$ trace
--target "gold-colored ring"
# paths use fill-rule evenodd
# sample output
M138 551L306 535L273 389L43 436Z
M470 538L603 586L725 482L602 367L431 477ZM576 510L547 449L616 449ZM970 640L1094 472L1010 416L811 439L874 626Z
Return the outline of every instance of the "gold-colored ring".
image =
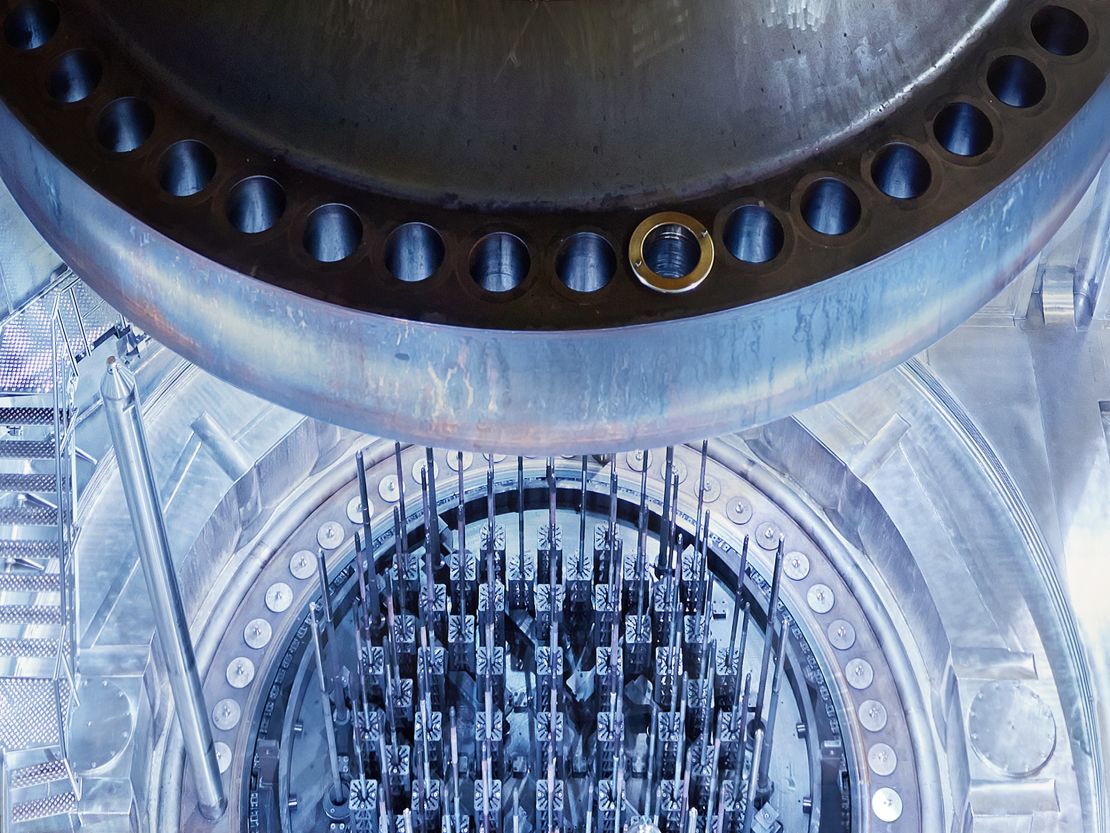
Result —
M698 286L708 275L712 268L714 260L714 243L708 229L691 216L677 212L661 212L648 217L639 224L633 233L629 246L629 258L633 271L642 284L656 291L671 294L689 291ZM672 225L680 227L694 236L699 246L699 257L693 268L681 277L669 277L658 274L648 264L644 254L644 246L650 235L659 228Z

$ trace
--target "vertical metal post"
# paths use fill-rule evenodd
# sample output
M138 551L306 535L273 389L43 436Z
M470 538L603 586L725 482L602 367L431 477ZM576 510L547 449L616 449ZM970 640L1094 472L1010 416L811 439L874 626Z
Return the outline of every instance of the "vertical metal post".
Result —
M347 799L344 789L338 757L336 734L332 708L329 702L329 692L325 678L324 665L319 636L319 624L316 613L316 603L309 603L309 615L317 679L320 695L331 776L331 794L329 798L332 806L336 808L343 806Z
M5 758L4 751L0 748L0 820L6 825L11 824L11 806L9 784L9 769Z
M175 708L195 782L200 813L209 820L220 819L226 808L226 801L217 763L212 735L185 612L174 568L162 511L142 424L140 401L133 376L111 356L101 388L101 392L125 496L154 614L156 630L165 660Z
M346 681L347 673L339 661L339 647L335 629L334 616L330 595L330 582L327 571L325 550L317 549L317 575L321 590L320 612L328 639L327 652L322 654L327 676L331 684L330 694L336 723L345 726L350 718L346 695L347 688Z

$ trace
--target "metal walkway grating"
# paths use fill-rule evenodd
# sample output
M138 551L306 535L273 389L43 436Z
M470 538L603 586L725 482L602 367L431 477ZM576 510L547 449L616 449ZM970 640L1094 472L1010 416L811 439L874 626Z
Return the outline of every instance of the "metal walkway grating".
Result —
M51 592L60 592L60 576L56 573L24 572L0 572L0 591L28 593Z
M52 474L29 473L25 474L11 473L2 473L0 477L0 492L56 492L56 477Z
M48 678L0 677L0 748L4 751L52 747L60 743L60 728L58 720L57 690L55 680Z
M0 526L26 525L43 526L52 526L57 524L58 516L57 509L43 506L19 506L15 507L0 507Z
M118 313L72 274L59 277L51 287L8 319L0 330L0 394L37 394L50 392L54 385L55 363L75 363L87 355L91 347L120 321ZM55 296L58 301L58 318L61 324L56 347L52 343L51 309Z
M58 641L53 639L0 639L0 657L21 657L48 658L56 655L58 648Z
M61 624L62 620L62 615L59 605L0 605L0 624L52 625Z
M13 459L53 459L55 455L55 445L52 438L40 440L0 440L0 458Z
M19 425L51 425L54 421L54 409L45 407L0 407L0 425L10 426Z
M9 558L17 558L41 560L54 558L58 556L59 543L56 539L46 540L22 540L0 539L0 561Z
M14 823L26 822L68 814L75 808L77 797L71 790L41 798L13 804L12 809L12 819Z
M54 357L51 342L51 318L49 301L41 299L27 307L7 321L0 332L0 391L18 394L25 393L45 393L53 389Z
M11 771L11 789L22 789L49 783L69 778L69 770L64 760L49 760L24 767Z

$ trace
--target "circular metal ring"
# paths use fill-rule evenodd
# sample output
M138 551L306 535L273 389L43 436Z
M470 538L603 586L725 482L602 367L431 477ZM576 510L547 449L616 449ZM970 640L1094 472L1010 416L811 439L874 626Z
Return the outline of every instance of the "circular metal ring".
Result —
M641 283L655 291L671 294L686 292L700 285L710 273L714 260L714 244L708 229L693 217L679 212L662 212L649 216L636 227L629 244L629 258L634 273Z
M973 313L1019 273L1080 198L1108 153L1110 5L1085 0L1057 7L1044 0L939 0L957 12L914 30L929 41L890 78L877 55L906 30L906 3L859 16L855 0L834 6L823 25L807 32L778 22L755 49L735 54L733 35L749 31L760 4L678 0L705 49L665 50L652 72L616 72L635 56L626 19L613 26L602 4L571 0L550 7L606 36L594 54L621 83L597 85L595 75L557 69L567 25L542 15L529 27L528 58L509 76L499 71L528 5L511 0L475 0L464 21L436 18L449 47L464 23L491 49L444 52L474 79L497 80L439 108L404 91L421 73L381 86L361 82L393 70L405 28L428 34L419 2L358 7L375 25L342 27L344 37L304 37L329 18L247 0L191 27L163 26L168 7L111 0L69 0L56 18L38 2L10 5L0 27L0 176L52 248L103 297L173 350L247 390L320 419L380 435L474 450L557 453L669 444L765 423L855 386L927 347ZM711 265L716 277L675 299L688 277L660 285L590 236L560 262L559 244L579 230L626 242L642 218L664 206L701 218L724 253ZM577 142L528 114L558 76L579 106ZM709 76L704 61L737 58L771 81L758 96L734 95L728 71ZM462 111L467 121L451 125L452 154L437 140L415 147L388 134ZM855 98L849 130L841 100L820 92L847 77L843 90L876 91L856 82L881 65L888 94ZM1048 87L1041 98L1035 73L995 70L995 85L1022 108L995 98L988 74L1001 55L1018 55L1036 65ZM258 83L286 77L273 63L327 67L272 88L281 105L258 95ZM216 164L195 144L163 183L157 159L182 140L208 147ZM361 110L335 119L303 116L341 101ZM673 115L711 109L720 117L720 130ZM423 224L404 246L386 239L400 222ZM916 148L930 168L904 149L874 165L874 156L894 141ZM860 206L834 184L803 197L815 175L847 184ZM818 55L831 61L837 75L809 85ZM797 46L798 61L769 60L779 42ZM475 241L487 233L512 234L524 249L499 236L468 258ZM783 79L816 109L780 100ZM254 38L259 8L275 21ZM197 50L204 37L236 48ZM166 0L185 14L190 0Z

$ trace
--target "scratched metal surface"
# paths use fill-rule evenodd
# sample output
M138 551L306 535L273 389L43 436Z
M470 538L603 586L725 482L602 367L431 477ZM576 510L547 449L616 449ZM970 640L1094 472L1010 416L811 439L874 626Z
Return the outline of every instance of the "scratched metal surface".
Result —
M31 221L90 285L173 349L247 390L338 425L413 441L481 450L587 452L679 441L759 425L849 389L934 342L992 297L1018 273L1074 206L1107 154L1106 3L1071 0L1084 43L1073 56L1054 55L1030 25L1038 4L841 0L821 6L682 0L532 2L495 0L293 4L71 0L39 48L0 50L0 173ZM620 256L645 211L638 203L683 210L710 228L718 250L710 280L682 296L652 292L631 275L632 257ZM558 254L574 233L588 228L607 237L616 261L610 281L597 292L574 292L559 273ZM895 138L919 149L932 176L928 191L916 200L897 200L882 191L872 176L874 150ZM443 245L439 267L426 281L397 280L385 256L398 223L415 220L434 226ZM724 234L740 202L763 204L783 230L780 252L765 264L741 261ZM1003 49L1041 65L1047 91L1034 108L1007 106L991 92L988 68ZM58 107L44 82L67 49L99 54L104 76L85 100ZM859 203L855 224L842 235L823 234L804 207L817 177L837 178ZM186 137L209 145L211 170L201 191L173 199L163 168ZM937 115L952 102L980 110L989 147L972 159L948 151ZM238 182L270 175L283 195L259 204L281 216L255 235L237 223ZM516 234L529 255L488 264L475 244L491 232ZM512 287L491 293L482 279L502 268ZM780 173L740 190L723 186L773 169ZM564 202L577 210L535 211Z
M398 197L436 201L446 194L467 205L578 207L641 205L662 198L689 197L753 181L784 167L875 121L977 37L1008 0L590 0L393 0L294 2L195 0L85 0L101 25L108 25L161 83L171 83L198 108L274 150Z

